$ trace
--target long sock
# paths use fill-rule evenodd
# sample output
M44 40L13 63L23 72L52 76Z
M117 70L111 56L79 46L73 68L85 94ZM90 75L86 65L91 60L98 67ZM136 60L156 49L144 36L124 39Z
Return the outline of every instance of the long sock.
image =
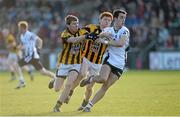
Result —
M19 79L19 81L24 83L25 81L23 77L24 76L20 76Z
M62 104L63 103L58 100L55 106L56 108L60 108Z
M86 107L91 108L93 107L93 105L91 101L86 105Z
M12 70L11 73L12 78L15 78L15 74Z
M87 105L89 101L84 99L81 105L83 107L85 107Z
M29 70L28 73L32 78L33 76L32 70Z
M70 90L69 96L71 97L73 94L74 90Z

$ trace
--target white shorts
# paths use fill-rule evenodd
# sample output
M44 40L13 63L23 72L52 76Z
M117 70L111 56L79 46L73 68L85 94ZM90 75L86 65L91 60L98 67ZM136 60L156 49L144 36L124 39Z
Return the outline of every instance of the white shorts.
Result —
M90 62L87 58L83 57L83 63L88 64L88 74L89 76L94 75L99 75L99 73L101 69L102 64L97 64Z
M18 62L18 57L16 53L9 53L8 56L8 61L14 62Z
M59 77L66 77L68 75L69 71L72 71L73 70L78 72L79 73L81 65L82 64L70 64L68 65L64 64L60 64L56 72L56 76Z

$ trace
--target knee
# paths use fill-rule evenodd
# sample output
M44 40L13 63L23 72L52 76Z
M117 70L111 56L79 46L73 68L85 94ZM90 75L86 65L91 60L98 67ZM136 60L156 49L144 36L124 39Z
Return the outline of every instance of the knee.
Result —
M80 73L78 77L81 79L82 79L87 76L85 75L87 74L81 73Z
M56 92L59 92L61 90L58 88L54 88L55 93Z
M107 81L101 77L100 76L99 83L103 84Z
M89 92L92 91L92 87L88 86L87 86L86 90Z

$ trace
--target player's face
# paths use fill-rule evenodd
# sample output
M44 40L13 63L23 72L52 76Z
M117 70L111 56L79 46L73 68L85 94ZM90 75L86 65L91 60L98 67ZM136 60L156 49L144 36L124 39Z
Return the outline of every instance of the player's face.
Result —
M111 17L104 16L101 20L100 18L100 26L103 28L109 27L110 26L112 21Z
M126 17L126 14L120 13L119 14L119 15L117 19L116 20L116 25L120 26L124 25Z
M19 32L22 33L24 33L26 31L25 27L21 26L19 28Z
M78 30L79 26L79 22L77 21L73 21L73 23L72 21L70 25L68 25L69 30L73 33L76 33Z

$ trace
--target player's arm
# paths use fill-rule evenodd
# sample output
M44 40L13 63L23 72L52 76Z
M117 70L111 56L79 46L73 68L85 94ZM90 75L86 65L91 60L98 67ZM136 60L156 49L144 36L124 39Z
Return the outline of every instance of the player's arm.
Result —
M69 37L67 40L68 43L75 43L83 41L85 39L85 35L81 35L83 36L73 37Z
M119 41L115 41L112 36L108 37L107 36L108 40L106 40L102 38L100 40L101 43L108 45L117 47L121 47L124 46L124 45L126 41L127 38L128 40L129 35L127 31L125 31L120 38Z
M39 37L37 37L36 42L36 47L39 49L41 49L43 45L43 42L41 38Z
M127 38L129 38L125 35L123 35L122 34L121 39L120 38L118 42L114 40L111 40L106 42L107 44L108 45L117 47L121 47L124 46L125 43Z

